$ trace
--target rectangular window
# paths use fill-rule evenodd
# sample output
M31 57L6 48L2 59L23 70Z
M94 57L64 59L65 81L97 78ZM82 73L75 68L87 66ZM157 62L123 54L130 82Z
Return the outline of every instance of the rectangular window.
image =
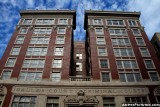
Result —
M102 80L102 82L110 82L110 72L101 72Z
M109 29L109 32L112 37L112 35L121 36L126 36L127 34L126 30L124 29Z
M45 47L39 47L35 48L33 47L29 47L27 50L27 51L26 55L29 56L45 56L47 53L47 48Z
M82 54L76 54L76 59L82 59Z
M26 25L31 25L32 23L32 19L24 19L23 24Z
M10 107L35 107L36 105L36 97L34 96L14 96L12 103L12 106Z
M51 34L52 30L52 28L35 28L33 32L33 34Z
M4 95L0 95L0 107L2 106L3 98L4 100Z
M160 95L156 95L156 99L158 104L160 104Z
M18 36L16 41L15 44L23 44L24 38L24 36Z
M107 20L107 24L109 25L118 26L124 26L124 24L123 20Z
M57 97L47 97L47 100L46 107L59 107L59 98Z
M37 25L45 25L43 24L48 25L54 24L54 19L37 19L36 22Z
M30 41L30 44L49 44L49 42L50 38L48 37L32 37Z
M115 105L115 101L114 97L104 97L103 100L103 107L117 107Z
M21 28L19 32L19 34L27 34L27 32L28 28Z
M156 71L149 71L150 79L153 81L159 81L159 79L158 75Z
M133 57L134 56L133 51L131 48L114 48L114 52L115 56L120 57Z
M130 42L128 38L112 38L111 41L112 41L112 45L123 45L121 46L125 45L128 45L129 47L130 43Z
M136 20L128 20L129 27L130 26L137 26Z
M152 60L148 59L150 60L144 60L145 64L147 69L154 69L155 67Z
M138 104L144 104L148 103L147 98L148 97L125 97L125 99L126 103L133 104L137 103Z
M108 61L107 59L100 59L100 68L109 68Z
M76 71L82 71L82 63L78 63L77 61L76 66Z
M137 64L135 60L117 60L116 63L117 61L117 65L118 69L137 69L138 68Z
M105 38L103 37L97 37L97 44L102 45L106 44L105 43Z
M141 36L141 34L139 29L132 29L133 34L136 36Z
M9 70L4 70L2 75L1 79L4 80L10 79L11 73L11 71Z
M38 81L42 80L42 72L36 72L38 71L34 72L21 72L19 78L20 81Z
M61 79L61 73L59 72L52 72L51 79L53 81L60 81Z
M56 44L64 44L65 38L64 36L57 36L56 40Z
M59 27L57 31L57 34L65 34L66 32L66 28L64 27Z
M93 19L93 25L102 25L102 19Z
M62 59L54 59L53 62L53 66L51 67L56 68L62 68Z
M44 68L45 60L43 59L25 59L22 66L24 68Z
M136 38L137 45L143 45L141 46L145 45L144 40L141 38Z
M101 56L106 56L107 54L106 48L104 47L98 47L98 55Z
M119 73L120 81L123 82L141 82L142 81L140 73Z
M150 57L150 56L149 52L147 48L140 48L140 50L142 57Z
M14 67L16 60L16 58L8 58L7 62L5 66L8 67Z
M13 55L19 55L20 49L20 47L13 47L10 54Z
M55 50L55 54L53 55L58 56L62 56L63 54L64 48L62 47L56 47Z
M66 19L59 19L58 25L59 24L67 25L68 24L68 20Z
M95 28L95 33L98 35L103 35L104 33L103 28Z

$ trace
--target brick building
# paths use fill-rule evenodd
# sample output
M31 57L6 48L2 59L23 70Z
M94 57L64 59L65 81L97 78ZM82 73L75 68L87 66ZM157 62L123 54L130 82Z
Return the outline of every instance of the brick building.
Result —
M86 31L86 38L85 42L74 42L73 31L76 27L76 12L73 10L28 10L20 12L21 18L15 30L11 39L1 60L0 65L1 80L0 81L0 103L2 107L121 107L123 103L138 103L142 104L147 103L160 103L160 78L159 80L160 70L159 61L153 48L153 47L149 41L145 32L139 21L140 13L136 12L101 11L90 11L92 10L85 11L84 28Z

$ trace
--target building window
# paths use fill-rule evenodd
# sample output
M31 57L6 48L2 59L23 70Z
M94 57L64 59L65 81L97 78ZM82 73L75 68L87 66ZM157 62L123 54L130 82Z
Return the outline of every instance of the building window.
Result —
M22 66L24 68L44 68L45 60L43 59L25 59Z
M119 73L121 83L122 82L141 82L142 81L140 73Z
M129 47L130 43L130 42L128 38L112 38L111 41L112 41L112 45L128 45Z
M55 68L62 68L62 59L55 59L54 58L52 67Z
M30 56L45 56L47 53L47 48L45 47L40 47L36 48L32 47L29 47L27 50L27 54L25 55Z
M8 67L14 67L16 60L16 58L8 58L7 62L5 66Z
M57 97L47 97L47 100L46 107L59 107L59 98Z
M140 50L142 57L150 57L150 56L149 52L147 48L140 48Z
M61 73L59 72L52 72L51 79L53 81L60 81L61 79Z
M141 38L136 38L137 45L143 45L141 46L145 45L144 40Z
M110 72L101 72L102 80L102 82L110 82Z
M134 56L133 51L131 48L114 48L114 52L115 56L120 57L133 57Z
M149 71L149 75L151 80L154 81L159 81L159 79L158 75L156 71Z
M140 36L141 34L139 29L132 29L133 34L136 36Z
M109 25L118 26L124 26L124 24L123 20L107 20L107 24Z
M147 98L148 97L125 97L125 102L131 104L136 104L134 103L139 104L144 104L148 103Z
M57 36L56 40L56 44L64 44L65 38L64 36Z
M59 27L57 31L57 34L65 34L66 32L66 28L64 27Z
M4 70L2 75L1 79L4 80L10 79L11 73L11 71L9 70Z
M154 91L154 93L157 103L160 104L160 88L156 88Z
M24 19L23 24L26 25L31 25L32 23L32 19Z
M82 54L76 54L76 59L82 59Z
M98 55L101 56L106 56L107 54L106 48L104 47L98 47Z
M145 64L147 69L154 69L155 67L152 60L148 59L149 60L144 60Z
M32 37L30 43L31 44L48 44L50 39L49 37Z
M137 69L138 68L137 64L135 60L117 60L116 63L117 61L117 65L118 69Z
M13 55L19 55L20 49L20 47L13 47L10 54Z
M105 38L103 37L97 37L97 44L102 45L106 44L105 43Z
M52 30L51 28L35 28L33 32L33 34L51 34Z
M103 107L117 107L115 105L115 101L114 97L104 97L103 100Z
M58 24L62 24L67 25L68 24L68 20L66 19L59 19L59 20Z
M128 20L129 26L137 26L136 20Z
M36 22L37 25L42 25L40 24L44 25L43 24L49 25L54 24L54 19L37 19Z
M103 28L95 28L95 33L98 35L103 35L104 33Z
M38 81L42 80L42 72L36 72L38 71L34 72L21 72L19 78L20 81Z
M100 59L100 68L109 68L108 61L107 59Z
M14 96L13 100L12 105L11 107L35 107L36 103L36 97L34 96Z
M93 25L102 25L102 19L93 19Z
M76 71L82 71L82 63L76 63Z
M21 28L19 32L19 34L27 34L27 32L28 28Z
M56 47L55 50L55 56L62 56L63 54L64 48L62 47Z
M126 30L124 29L109 29L110 36L111 35L122 36L126 36L127 34Z
M16 41L15 44L23 44L24 38L24 36L18 36Z
M4 100L4 95L0 95L0 107L2 106L3 98Z

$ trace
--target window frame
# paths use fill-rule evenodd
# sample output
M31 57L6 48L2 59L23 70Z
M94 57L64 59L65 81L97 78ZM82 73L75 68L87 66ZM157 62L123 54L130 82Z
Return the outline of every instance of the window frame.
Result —
M92 20L93 25L99 25L103 25L103 19L99 18L96 18ZM95 20L100 20L100 24L99 23L95 23Z
M64 54L64 47L62 46L55 46L54 51L54 56L63 56ZM62 48L62 51L57 51L56 48ZM58 54L59 53L61 54Z
M129 19L128 21L127 19L128 25L128 26L133 27L137 27L138 26L137 21L138 20L133 19ZM135 25L133 25L133 22L132 23L132 25L130 25L129 21L133 21L135 21Z
M43 47L37 46L33 46L35 47L30 46L27 48L26 55L27 56L46 56L48 51L48 47L42 46ZM39 52L40 55L35 55L36 51L35 50L36 48L40 48L41 50ZM45 52L43 50L45 47L46 51L45 55L42 54L42 52ZM32 50L33 51L28 51L29 49L30 47ZM31 52L31 55L27 53Z
M54 29L52 27L36 27L33 29L33 35L51 35L52 34L52 30ZM45 33L40 33L42 31L42 29L45 30ZM51 31L48 33L48 29L50 29ZM35 31L35 29L38 29L38 31ZM43 31L44 32L44 31ZM35 33L36 32L36 33ZM38 33L37 33L38 32Z
M97 47L97 53L98 53L98 56L108 56L107 50L105 46L99 46ZM104 53L103 53L104 55L100 55L100 51L99 51L99 48L104 48L105 49L104 51ZM104 53L105 53L105 54Z
M61 58L54 58L52 61L52 68L58 68L59 69L63 67L63 59ZM54 67L54 60L61 60L61 64L60 67Z
M10 52L10 55L19 55L20 51L21 51L21 47L19 46L13 46ZM19 50L17 54L13 54L13 52L16 53L12 50L14 50L14 48L19 48ZM16 52L17 52L17 51L16 50Z
M56 37L55 44L65 44L65 36L61 35L57 35ZM58 42L58 37L63 37L63 43L58 43L57 40Z
M8 57L8 58L5 64L5 67L14 67L16 63L17 59L16 57ZM7 66L7 63L9 59L15 59L13 66Z
M97 36L96 39L96 44L99 45L106 45L106 42L105 37L101 36ZM98 41L98 38L103 38L103 42L103 44L99 44L99 42L102 42L102 41Z
M103 82L111 82L112 80L111 72L109 71L101 71L100 74L102 83ZM103 73L108 73L109 77L109 81L104 81L103 78Z
M151 81L154 82L160 81L160 78L157 71L148 71L148 74ZM151 77L150 73L156 73L156 75L158 80L153 80Z
M99 58L99 69L110 69L109 59L107 58ZM107 68L103 68L101 65L101 60L107 60Z
M142 72L118 72L120 82L130 82L128 83L133 82L142 82L143 80L141 73ZM128 81L127 73L128 74L132 74L134 81ZM125 81L122 81L120 77L120 74L123 74L125 78ZM139 74L140 80L141 81L137 81L136 76L135 74Z
M123 36L121 37L128 36L127 29L123 28L110 28L108 29L110 37L115 36L121 36L119 37ZM120 34L116 34L115 32L117 31L115 30L120 30L121 34L120 32ZM110 33L110 30L114 30L114 33L114 34ZM125 34L122 33L123 31L122 30L126 31L125 32Z
M156 68L154 63L152 59L143 59L146 69L155 69ZM152 62L153 68L147 68L146 62L144 61L149 60Z
M147 47L139 47L140 52L142 57L147 57L151 57L150 53ZM141 49L146 49L146 50L145 54L147 51L148 55L149 56L144 55L146 56L144 56Z
M95 34L98 35L104 35L104 28L102 27L96 27L94 28L95 30ZM102 29L102 32L98 33L97 34L97 29Z
M117 45L120 46L131 46L131 43L129 38L123 37L122 39L120 36L120 38L111 38L112 46L114 46L115 44L112 43L114 43L113 40L114 39L116 40L116 44ZM123 41L123 45L122 45L118 42L121 41L117 39L121 39ZM128 39L129 43L128 41L129 44L126 43L125 39Z
M20 36L22 35L18 36L17 37L14 43L14 44L18 44L19 45L23 44L24 40L25 40L25 36ZM21 41L17 39L21 37L23 37L23 39L22 43L17 43L17 41Z
M57 82L61 81L61 76L62 78L61 74L63 73L56 71L57 72L52 71L50 76L51 80L52 81ZM57 77L58 76L53 76L54 72L55 74L59 74L59 77ZM52 79L53 77L54 77L54 79ZM55 77L57 78L55 79ZM58 81L57 79L58 78Z
M43 36L45 37L39 36L41 37L37 36L32 36L31 40L30 38L30 43L29 44L35 45L39 44L37 45L42 44L49 44L50 40L50 37L47 37ZM40 39L39 39L40 37L43 41L41 41L40 43ZM35 40L32 38L37 38ZM47 38L47 43L45 42L44 41L46 41ZM35 43L31 43L33 42L33 39Z
M106 19L106 25L109 26L126 26L125 21L122 19ZM113 25L113 21L118 21L118 25ZM120 25L119 23L119 20L122 20L123 24L124 25ZM108 20L112 20L111 21L112 24L110 25L108 24Z
M66 34L66 27L62 27L58 27L57 32L57 34ZM65 29L64 30L64 32L63 33L59 32L61 28Z
M139 69L139 66L136 59L117 59L116 61L117 69ZM130 68L125 68L124 61L131 61L135 61L135 63L137 67L138 68L133 68L134 66L133 65L129 65L132 67ZM122 61L122 68L119 68L118 65L117 61ZM133 64L131 62L130 62L130 64Z
M55 23L55 18L36 18L35 25L54 25ZM37 20L53 20L53 23L46 23L48 24L45 23L37 24Z
M144 39L141 37L136 37L135 40L136 38L136 42L138 46L146 46ZM138 44L137 38L138 39L142 39L143 43L144 44Z
M18 34L27 34L28 32L29 27L21 27L18 33ZM26 32L24 33L21 32L23 31L20 31L24 28L26 28Z
M138 29L135 28L130 30L132 31L132 32L134 36L142 36L140 29L136 28ZM134 30L138 30L139 34L135 34Z
M115 57L135 57L135 55L133 49L130 47L114 47L113 50ZM116 49L118 49L119 55L119 56L116 55L115 50ZM125 49L125 54L128 54L126 55L122 55L123 51L120 49ZM130 56L130 53L128 49L131 49L132 53L132 56Z
M12 72L14 70L10 69L3 69L3 70L0 76L1 80L7 80L11 78ZM7 78L3 79L4 72L8 71L7 72L9 71L10 73L8 78L6 79Z
M23 61L22 68L44 68L45 64L45 59L43 58L38 59L40 58L25 58ZM39 66L40 64L40 60L43 60L44 61L44 65L43 66ZM24 63L26 60L28 60L28 66L23 66L26 64ZM34 62L37 61L35 64L37 66L33 66L33 62ZM37 62L38 62L38 63L37 64Z
M58 18L58 24L61 25L68 25L69 23L69 22L68 18ZM67 23L60 23L61 21L59 20L64 20L65 19Z
M22 25L32 25L33 21L33 19L31 18L26 18L24 19L23 20ZM25 23L24 24L25 20L31 20L31 23Z

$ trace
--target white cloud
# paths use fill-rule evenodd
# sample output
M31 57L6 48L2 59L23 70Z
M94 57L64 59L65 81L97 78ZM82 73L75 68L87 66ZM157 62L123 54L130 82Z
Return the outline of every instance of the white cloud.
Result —
M28 7L33 7L34 5L34 0L26 0Z

